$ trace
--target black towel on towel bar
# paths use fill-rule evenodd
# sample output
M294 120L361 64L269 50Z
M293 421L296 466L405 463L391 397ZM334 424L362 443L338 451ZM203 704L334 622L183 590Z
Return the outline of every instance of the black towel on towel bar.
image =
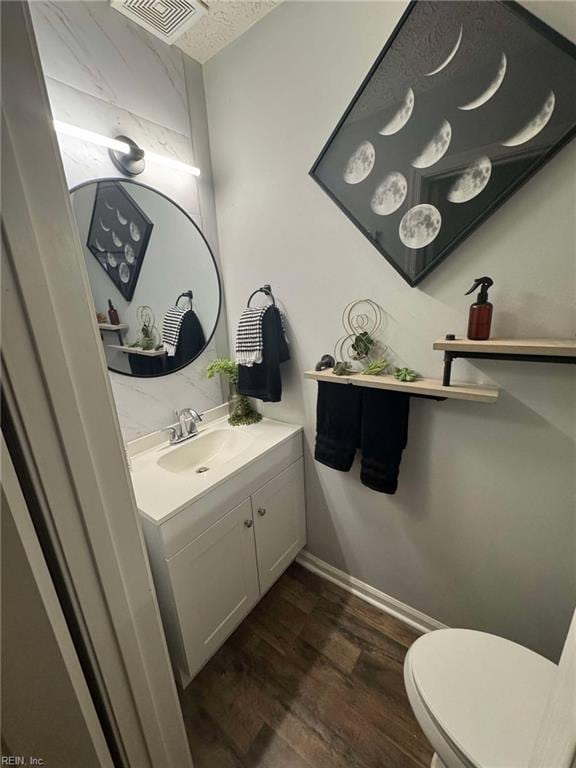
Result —
M319 382L318 387L315 459L326 466L341 471L349 471L353 463L357 448L361 448L361 482L372 490L393 495L397 490L399 470L403 450L407 443L409 408L410 399L407 394L393 391L368 388L347 384Z
M403 451L407 444L410 396L401 392L377 389L365 388L363 392L362 407L361 448L362 453L361 468L361 482L366 486L376 491L393 495L397 491L399 470Z
M238 382L237 387L240 394L259 399L265 402L280 402L282 393L282 384L280 368L280 364L290 359L290 354L286 337L281 313L275 305L269 305L262 317L262 362L250 366L238 364Z
M347 384L320 382L318 384L317 409L317 428L315 451L315 459L329 467L342 471L349 471L353 463L356 450L359 444L361 423L362 390L358 387Z
M202 325L195 311L191 309L185 312L181 323L175 355L171 357L165 356L165 371L171 371L180 368L195 359L205 346L206 342Z

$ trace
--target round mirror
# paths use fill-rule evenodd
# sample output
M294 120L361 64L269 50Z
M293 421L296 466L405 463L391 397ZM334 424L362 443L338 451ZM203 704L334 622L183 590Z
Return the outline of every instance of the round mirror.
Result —
M201 231L185 211L158 191L139 183L123 179L100 179L79 185L70 191L79 231L109 370L139 377L167 375L188 365L203 351L213 336L219 316L221 301L220 279L213 255Z

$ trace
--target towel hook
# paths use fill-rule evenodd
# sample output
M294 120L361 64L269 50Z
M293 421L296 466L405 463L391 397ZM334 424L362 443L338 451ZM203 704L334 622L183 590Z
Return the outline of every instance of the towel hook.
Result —
M271 299L273 305L275 306L275 299L270 284L266 284L261 287L255 290L250 296L247 303L247 306L250 307L250 303L253 297L258 293L264 293L267 297Z
M192 290L188 290L188 291L181 293L178 297L175 303L175 306L178 306L178 302L179 302L181 298L188 298L190 303L190 307L192 310L193 302L193 294Z

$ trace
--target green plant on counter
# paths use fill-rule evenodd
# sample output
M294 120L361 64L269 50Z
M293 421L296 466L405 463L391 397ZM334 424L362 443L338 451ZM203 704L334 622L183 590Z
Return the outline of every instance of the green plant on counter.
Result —
M224 376L230 383L231 393L229 423L233 426L249 425L257 423L262 420L262 415L255 410L246 396L239 393L237 389L238 375L238 365L228 358L217 358L208 365L206 371L206 376L211 379L216 375Z
M230 404L230 413L228 421L232 426L250 425L258 423L262 420L262 415L255 410L246 396L237 393L233 393Z
M418 378L418 374L414 371L408 368L404 367L405 368L396 368L394 375L397 380L404 382L413 382Z
M238 380L238 365L228 358L218 358L214 360L207 366L206 373L207 378L211 379L216 375L221 375L227 378L231 384L236 385Z
M389 365L389 361L385 358L380 358L375 360L371 361L366 365L362 371L362 374L369 375L379 375L385 372Z

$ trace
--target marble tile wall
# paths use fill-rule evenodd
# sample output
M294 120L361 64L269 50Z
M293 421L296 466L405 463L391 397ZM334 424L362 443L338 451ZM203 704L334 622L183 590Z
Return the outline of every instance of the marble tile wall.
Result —
M162 191L187 211L205 234L218 261L218 249L208 143L204 139L206 116L200 64L187 58L179 49L166 45L132 23L101 0L38 0L31 3L32 16L49 97L54 118L107 135L126 134L151 151L168 155L207 170L199 185L194 177L150 164L138 180ZM142 379L110 373L120 424L126 441L156 430L170 423L173 409L191 406L202 412L223 402L220 381L205 379L204 372L207 363L217 355L227 355L226 319L224 308L213 341L199 358L180 372L157 379ZM108 157L107 150L71 137L58 137L69 187L94 178L119 175Z
M122 108L183 135L190 135L185 82L181 52L173 46L168 46L111 8L106 0L38 0L30 4L45 74L82 92Z

